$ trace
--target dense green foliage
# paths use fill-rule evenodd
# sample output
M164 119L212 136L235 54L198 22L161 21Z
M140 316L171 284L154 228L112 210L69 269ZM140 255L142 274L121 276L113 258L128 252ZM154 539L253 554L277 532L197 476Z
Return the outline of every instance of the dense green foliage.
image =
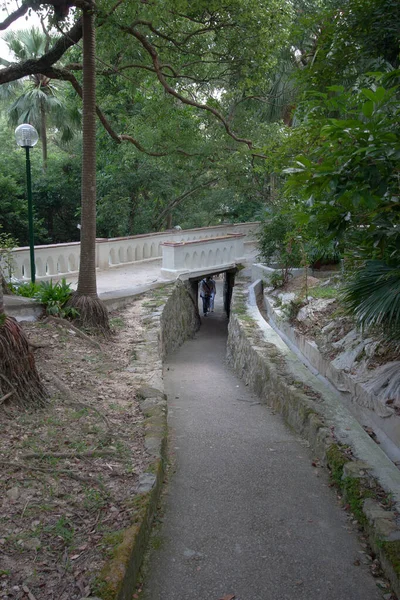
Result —
M400 214L399 191L400 139L400 79L399 62L400 4L387 0L349 0L345 4L325 3L312 23L306 17L302 22L302 37L306 39L307 24L312 33L313 45L308 55L299 44L298 55L303 62L295 77L297 93L292 127L282 127L280 139L275 142L276 151L268 166L281 173L276 200L266 213L261 238L261 251L266 261L271 259L271 229L280 221L284 229L274 259L285 263L291 242L297 235L301 239L310 265L343 257L346 277L343 300L349 311L355 315L362 327L381 326L390 331L399 331L400 309Z
M108 132L98 123L98 235L109 237L157 230L177 224L187 227L257 218L268 196L268 174L256 168L262 163L258 150L268 133L268 124L259 119L264 105L252 97L275 79L278 59L289 43L290 26L296 15L289 4L280 0L256 1L231 0L227 4L168 0L156 6L150 3L123 3L114 10L114 3L109 0L97 2L97 53L98 57L97 88L98 104L106 120ZM37 149L32 152L36 242L41 243L77 240L78 231L81 145L79 138L66 144L59 119L61 99L76 116L76 100L72 88L63 88L62 99L58 91L65 82L57 81L58 73L46 74L1 86L4 114L13 114L16 120L27 119L39 127L40 107L46 105L48 140L47 172L41 175ZM9 211L3 225L23 244L27 243L26 229L24 172L4 169L18 188L14 190L12 202L16 213ZM40 55L47 38L35 29L17 35L8 34L9 45L20 60ZM57 67L69 66L68 73L81 84L81 49L78 44L65 54ZM3 153L12 154L12 129L7 129L8 147ZM51 107L57 108L52 119Z
M263 220L259 249L265 260L278 262L286 274L289 267L306 263L315 266L344 259L347 281L346 303L363 325L396 326L399 314L396 302L389 302L400 292L399 183L400 135L399 86L400 3L395 0L304 0L293 4L280 0L230 0L223 4L215 0L164 0L160 3L97 1L97 100L100 118L97 133L97 234L106 238L158 230L178 224L185 227L258 219ZM32 151L36 242L59 242L79 239L81 135L67 142L59 124L49 114L47 171L43 172L37 152ZM0 224L22 244L28 243L23 154L13 147L12 134L4 116L1 136L0 201ZM53 97L49 90L70 81L74 87L64 87L63 101L71 114L79 115L80 99L75 95L82 81L80 44L73 45L41 79L25 81L24 86L39 82L36 93L43 101ZM14 48L16 57L33 46L25 35L24 46ZM9 112L11 99L2 94L3 115ZM382 302L367 293L368 285L377 290ZM78 11L70 15L71 22L77 21ZM37 32L36 45L45 41ZM60 27L67 31L69 22Z

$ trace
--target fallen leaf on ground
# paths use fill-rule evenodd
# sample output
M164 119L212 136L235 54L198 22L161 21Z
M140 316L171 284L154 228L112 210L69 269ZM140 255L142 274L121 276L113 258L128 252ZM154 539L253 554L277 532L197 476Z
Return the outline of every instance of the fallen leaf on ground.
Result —
M221 598L218 600L234 600L236 598L235 594L227 594L225 595Z

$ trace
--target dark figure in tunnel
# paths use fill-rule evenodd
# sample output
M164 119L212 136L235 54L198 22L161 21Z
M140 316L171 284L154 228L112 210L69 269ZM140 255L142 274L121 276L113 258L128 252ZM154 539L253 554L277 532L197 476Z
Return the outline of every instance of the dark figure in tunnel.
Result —
M210 302L213 292L215 292L215 283L210 276L208 276L202 280L200 286L200 297L202 298L203 306L203 316L206 317L208 312L210 308Z

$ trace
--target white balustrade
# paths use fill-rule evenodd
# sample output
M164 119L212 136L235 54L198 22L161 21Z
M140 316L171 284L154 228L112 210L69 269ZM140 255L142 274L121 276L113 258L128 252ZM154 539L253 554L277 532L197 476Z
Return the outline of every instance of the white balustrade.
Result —
M163 257L161 273L164 277L175 278L179 275L189 272L198 271L205 269L209 270L215 267L222 270L239 262L244 260L244 233L235 233L214 237L201 238L196 240L174 242L168 241L163 243Z
M73 242L75 243L35 246L35 264L36 276L37 280L55 278L59 276L78 273L80 253L80 242ZM29 280L31 276L30 269L30 256L29 247L15 248L12 253L13 263L13 276L18 279L23 280Z
M144 260L153 260L162 258L166 242L189 242L221 237L231 234L242 234L245 238L245 250L239 255L249 254L254 245L255 233L259 225L256 221L251 223L227 224L209 227L184 230L176 230L118 238L102 239L96 239L96 265L98 269L104 270ZM35 255L36 277L39 280L69 276L78 274L79 268L80 246L79 241L70 243L35 246ZM21 280L30 280L30 258L29 247L14 248L12 253L14 265L13 276ZM205 258L196 258L193 264L199 260L209 262L208 254ZM221 260L226 258L226 254L220 256ZM207 247L207 253L212 249Z

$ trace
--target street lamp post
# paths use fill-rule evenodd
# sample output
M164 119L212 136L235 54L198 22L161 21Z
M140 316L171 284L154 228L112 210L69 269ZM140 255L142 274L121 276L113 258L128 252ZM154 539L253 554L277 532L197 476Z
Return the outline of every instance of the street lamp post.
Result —
M35 128L29 124L22 124L15 129L15 136L17 145L25 149L26 153L26 173L27 185L28 207L29 238L30 254L30 261L31 279L32 283L35 283L35 268L34 245L33 216L32 194L31 179L31 170L29 150L35 146L38 140L38 134Z

